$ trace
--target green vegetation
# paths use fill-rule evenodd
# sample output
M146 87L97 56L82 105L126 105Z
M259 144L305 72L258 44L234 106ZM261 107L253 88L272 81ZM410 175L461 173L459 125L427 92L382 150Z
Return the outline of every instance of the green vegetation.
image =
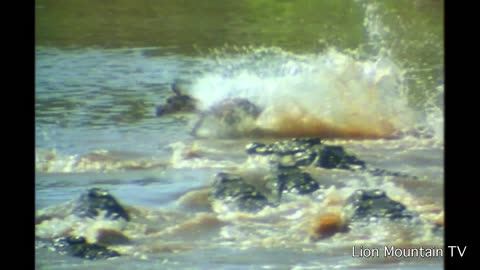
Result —
M189 56L205 55L218 49L224 53L241 53L247 51L238 48L276 47L289 52L302 54L320 53L328 47L334 47L340 51L349 52L361 58L370 58L386 52L406 73L410 103L414 106L422 106L430 100L436 99L436 87L443 82L444 33L443 0L376 0L372 1L350 0L247 0L243 1L229 0L211 0L207 1L187 0L170 1L166 0L108 0L103 1L83 0L37 0L36 5L36 46L48 46L64 48L79 47L121 48L144 47L160 48L149 54L154 55L175 54Z
M293 1L260 0L232 1L217 0L209 1L163 1L141 0L136 1L122 0L101 1L79 0L58 1L54 0L38 0L36 4L36 37L37 45L46 46L69 47L96 46L108 48L131 47L169 47L171 52L190 55L213 48L220 47L226 44L240 46L273 46L296 52L311 52L320 49L322 44L319 40L327 41L341 47L356 48L365 37L362 29L363 13L361 6L350 0L328 1L309 0Z

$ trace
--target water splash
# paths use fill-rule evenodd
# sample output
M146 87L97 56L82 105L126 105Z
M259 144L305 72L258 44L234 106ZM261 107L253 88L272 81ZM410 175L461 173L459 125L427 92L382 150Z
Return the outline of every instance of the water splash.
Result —
M306 57L294 56L282 51L263 55L263 50L247 52L242 62L235 62L233 57L220 63L218 69L201 77L192 84L191 92L200 102L203 109L213 106L224 99L237 97L249 99L262 108L263 112L256 121L255 126L267 133L282 136L311 136L373 138L397 136L412 126L413 116L412 110L408 106L402 71L388 58L360 61L351 56L332 49L323 54ZM252 59L252 66L245 64L246 59ZM273 67L269 64L271 58L277 65ZM268 71L261 72L261 62ZM228 73L222 72L222 67L229 69ZM262 53L258 58L253 57L256 53Z
M36 172L47 173L68 173L91 172L109 172L118 171L139 170L148 169L165 166L165 162L161 160L149 159L134 156L130 153L124 152L115 152L102 149L96 150L83 155L76 154L72 155L67 155L62 153L58 153L56 149L38 149L36 153Z

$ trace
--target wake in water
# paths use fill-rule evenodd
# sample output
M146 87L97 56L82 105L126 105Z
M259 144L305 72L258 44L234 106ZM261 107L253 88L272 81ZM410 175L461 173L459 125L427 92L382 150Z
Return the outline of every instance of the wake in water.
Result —
M204 111L218 110L219 105L227 100L238 99L247 100L258 106L261 113L252 120L251 115L247 114L248 121L237 121L234 125L226 126L223 117L230 113L211 115L210 119L199 128L199 134L205 136L227 137L255 135L290 137L317 136L335 138L392 138L412 132L416 121L414 111L408 106L403 73L389 58L361 61L332 49L321 55L307 57L293 56L282 51L278 52L273 49L266 50L267 54L260 48L248 55L243 55L241 59L227 58L218 63L218 69L204 75L192 83L189 93L199 101L199 107Z

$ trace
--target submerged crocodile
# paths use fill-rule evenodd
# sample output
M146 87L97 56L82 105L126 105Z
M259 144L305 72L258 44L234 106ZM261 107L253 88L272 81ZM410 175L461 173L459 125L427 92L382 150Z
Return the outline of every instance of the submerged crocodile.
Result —
M347 153L341 146L326 145L322 143L320 138L295 138L293 139L280 141L270 144L256 143L252 143L246 146L246 152L250 155L256 155L271 156L273 162L277 162L281 166L297 166L314 166L329 169L365 169L366 165L364 161L360 160L356 157Z
M110 193L106 190L98 188L92 188L88 190L88 191L81 195L79 199L77 200L75 208L73 210L73 214L82 217L88 217L93 218L98 216L102 214L107 218L114 220L121 218L125 219L127 222L131 219L126 211Z
M414 178L403 174L376 168L372 168L354 155L347 153L343 147L322 144L320 138L294 138L294 139L279 141L271 144L253 143L246 146L246 153L250 155L270 156L270 171L267 177L267 187L271 187L267 195L263 193L253 185L246 183L240 176L223 172L216 175L211 193L211 198L222 200L240 211L258 211L267 206L277 206L282 200L282 193L294 193L302 195L311 194L320 188L319 182L301 168L307 166L319 167L327 169L335 169L364 172L369 173L374 176L402 176ZM385 201L386 194L368 193L361 196L357 194L358 199L349 201L350 205L362 200L369 201ZM372 205L374 212L377 207L385 207L389 203L381 203Z
M390 176L415 178L417 177L405 174L372 167L367 165L364 161L359 159L354 155L347 153L342 146L330 145L323 144L320 138L292 138L294 139L279 141L271 144L257 143L255 142L247 145L246 150L247 154L251 155L270 156L271 162L280 164L278 166L292 166L296 167L303 166L310 166L319 167L327 169L338 169L356 171L363 171L375 176Z
M86 236L78 235L68 235L56 238L51 240L51 245L54 250L62 254L91 260L104 259L121 256L119 252L113 250L108 247L109 244L121 244L128 243L129 239L119 231L105 229L100 230L95 243L88 242ZM62 215L69 216L75 216L79 218L90 219L95 219L99 218L114 221L122 222L122 220L127 222L130 221L130 216L125 208L107 190L98 188L91 188L80 195L78 199L73 202L71 207L67 207L68 211ZM37 224L54 217L44 216L38 216Z
M389 198L384 191L377 189L367 190L361 189L356 191L345 201L344 210L353 222L358 221L367 224L374 220L382 219L396 221L409 221L417 215L410 211L402 204ZM235 205L239 211L257 212L265 207L277 207L280 201L272 202L252 185L248 184L241 177L226 173L218 173L212 186L211 196L217 200L222 200L225 204ZM86 218L95 218L102 217L110 220L127 219L128 213L107 190L94 188L88 190L75 202L77 207L73 208L71 214ZM118 244L119 241L108 242L102 241L88 242L86 237L81 235L68 235L51 240L51 247L57 252L75 257L92 260L105 259L122 256L120 253L110 248L109 244ZM318 188L311 177L297 171L288 171L286 175L280 176L275 180L282 184L277 187L285 192L295 192L302 195L310 194ZM113 236L121 239L120 243L129 243L128 237L115 235Z
M367 190L361 189L354 192L347 200L345 210L353 220L368 220L373 217L376 218L387 218L393 220L402 219L406 219L408 220L414 217L413 213L406 210L406 206L389 198L384 191L377 189Z
M106 259L121 256L118 252L110 249L106 246L94 243L88 243L84 237L74 236L65 237L54 239L53 244L54 249L58 252L62 254L67 254L74 257L78 257L86 259L94 260L101 259Z
M302 196L308 196L321 188L318 181L301 168L306 166L355 171L366 171L374 174L381 169L371 169L366 163L355 156L346 152L341 146L331 146L323 144L319 138L297 138L276 142L271 144L253 143L246 146L246 154L270 156L270 170L268 174L263 180L267 180L267 184L262 189L254 183L246 181L242 176L231 173L221 172L215 175L214 180L209 190L209 197L211 202L217 201L226 205L233 210L256 213L267 207L275 208L285 201L284 194L296 194ZM352 222L358 222L368 224L373 220L409 221L414 219L417 215L407 209L405 205L389 198L384 191L377 189L361 189L353 192L345 202L343 208L344 212ZM91 188L81 195L74 203L67 214L76 216L80 218L104 218L112 221L129 222L131 217L127 210L106 190L97 188ZM105 232L109 241L88 242L86 237L82 235L66 235L52 240L53 249L58 252L86 259L103 259L121 256L118 252L109 248L110 243L128 243L129 239L120 232ZM39 216L39 223L49 218ZM113 236L115 241L110 241Z

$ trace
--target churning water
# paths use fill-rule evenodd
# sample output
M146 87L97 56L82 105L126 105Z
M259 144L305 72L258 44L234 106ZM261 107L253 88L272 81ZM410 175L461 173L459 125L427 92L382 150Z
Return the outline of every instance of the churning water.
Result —
M37 37L35 86L36 110L36 216L53 215L57 217L36 223L36 265L38 269L329 269L371 268L441 269L442 258L410 258L382 259L352 257L352 246L443 247L443 235L432 233L432 224L443 224L443 3L438 1L245 1L241 3L214 1L196 5L197 1L172 2L118 1L109 5L92 1L36 1ZM414 179L382 177L343 171L308 168L310 174L324 186L310 196L294 196L277 208L268 207L255 214L234 211L218 202L210 202L206 195L215 172L235 171L250 177L265 173L268 164L265 160L248 157L244 149L252 141L272 142L281 139L303 136L322 137L327 144L340 145L372 166L418 176ZM358 188L379 188L420 215L425 225L412 227L390 224L356 228L319 241L310 241L310 224L322 213L340 211L340 204ZM220 136L213 130L206 130L200 139L189 134L199 115L185 113L156 118L155 107L171 95L170 84L178 82L184 91L198 100L200 109L207 110L227 98L241 97L250 100L262 109L259 119L249 124L269 135L251 139L240 132L235 138ZM87 261L58 254L47 249L47 240L68 234L81 235L94 242L101 229L120 230L132 243L113 247L125 256L102 261ZM87 220L63 215L69 202L91 187L107 188L135 217L127 224L100 219Z

